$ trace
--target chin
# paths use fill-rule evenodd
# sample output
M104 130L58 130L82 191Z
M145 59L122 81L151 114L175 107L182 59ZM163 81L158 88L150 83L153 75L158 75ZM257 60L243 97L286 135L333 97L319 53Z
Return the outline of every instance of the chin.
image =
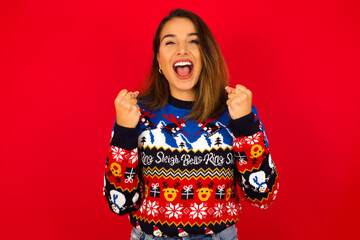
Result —
M187 80L181 79L176 79L176 80L175 84L174 84L177 89L185 91L190 91L194 88L197 83L197 80L193 79L185 79Z

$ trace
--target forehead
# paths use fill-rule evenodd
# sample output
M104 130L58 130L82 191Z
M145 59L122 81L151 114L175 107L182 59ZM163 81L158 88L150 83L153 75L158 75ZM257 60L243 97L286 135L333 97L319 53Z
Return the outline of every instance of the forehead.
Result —
M161 32L160 37L161 38L165 35L169 34L173 34L178 36L190 34L188 33L197 33L195 26L192 21L187 18L183 18L177 17L168 21L164 26Z

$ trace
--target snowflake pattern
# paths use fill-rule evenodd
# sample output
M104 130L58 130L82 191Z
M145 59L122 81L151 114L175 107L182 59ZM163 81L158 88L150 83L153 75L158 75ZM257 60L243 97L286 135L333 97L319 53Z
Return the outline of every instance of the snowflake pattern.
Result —
M147 206L147 215L149 215L156 216L158 213L158 208L159 206L157 202L156 201L150 202L152 201L148 201Z
M146 211L146 199L145 199L142 204L140 210L141 214L142 213Z
M260 136L259 132L257 133L254 134L254 135L246 137L245 140L247 144L254 145L254 144L259 142L260 140Z
M138 160L138 151L136 147L135 149L130 152L130 155L128 159L131 164L135 164Z
M205 203L202 203L199 205L195 203L193 204L192 204L190 208L191 210L190 214L190 218L194 218L193 219L197 218L197 217L201 219L206 218L204 217L208 214L205 212L207 208L204 204Z
M235 204L231 202L228 202L226 206L227 210L227 213L232 216L236 216L237 214L237 210Z
M262 138L262 134L261 132L257 132L251 136L243 137L239 137L235 139L233 143L235 152L236 151L241 151L245 150L246 147L250 145L255 145L253 144L258 143L260 142Z
M126 151L120 148L115 146L111 146L111 148L113 159L117 160L115 161L117 162L121 162L123 160L126 153Z
M245 138L239 137L241 138L237 138L234 140L234 144L235 150L240 151L244 147L246 143L244 139Z
M176 217L174 218L178 219L182 215L182 211L180 211L184 208L178 203L176 205L172 205L171 203L165 208L167 209L166 213L165 213L168 218Z
M221 217L223 213L223 204L219 203L216 203L214 209L215 209L214 216L217 217Z

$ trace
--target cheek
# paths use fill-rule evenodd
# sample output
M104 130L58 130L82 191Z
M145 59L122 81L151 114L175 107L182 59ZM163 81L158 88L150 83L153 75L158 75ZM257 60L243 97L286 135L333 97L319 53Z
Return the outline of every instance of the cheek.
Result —
M170 62L172 54L170 50L171 49L159 49L158 60L161 65L161 66L170 65Z
M199 73L200 73L202 69L202 64L200 59L200 64L198 64Z
M196 48L198 49L194 49L192 52L193 55L197 61L201 61L201 53L200 49Z
M195 68L199 69L200 72L202 68L202 62L201 55L199 52L197 56L195 56L195 58L197 63L197 67Z

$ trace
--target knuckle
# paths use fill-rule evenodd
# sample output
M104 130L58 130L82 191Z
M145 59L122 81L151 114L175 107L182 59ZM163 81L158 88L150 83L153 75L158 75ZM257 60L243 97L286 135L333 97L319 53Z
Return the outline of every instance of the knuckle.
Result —
M137 112L138 110L139 109L135 106L133 106L131 107L132 111Z
M235 93L231 93L230 95L229 93L229 99L233 98L237 95Z
M118 96L116 99L115 97L114 103L117 105L121 103L121 100Z
M128 102L124 99L121 99L120 104L125 107L128 107L129 106Z
M122 95L127 93L127 89L123 89L118 93Z
M237 89L244 89L246 87L242 86L244 85L238 84L236 86Z
M241 103L242 99L240 97L236 97L233 102L234 102L234 105L239 105L237 104Z

